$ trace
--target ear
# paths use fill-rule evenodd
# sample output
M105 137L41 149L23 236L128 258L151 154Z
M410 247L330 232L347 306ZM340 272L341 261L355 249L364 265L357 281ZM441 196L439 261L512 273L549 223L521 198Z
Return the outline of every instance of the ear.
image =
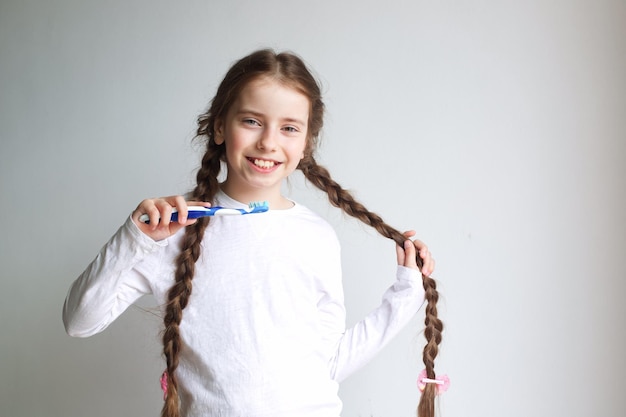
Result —
M220 145L224 143L224 128L223 123L221 119L219 119L215 121L214 126L214 130L213 128L215 135L214 140L217 145Z

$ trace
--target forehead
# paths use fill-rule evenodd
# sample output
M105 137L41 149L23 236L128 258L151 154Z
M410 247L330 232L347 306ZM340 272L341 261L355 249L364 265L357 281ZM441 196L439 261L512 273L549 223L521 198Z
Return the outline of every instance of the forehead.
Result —
M262 77L253 80L247 83L240 92L231 109L235 111L248 110L268 115L279 115L282 117L290 117L308 120L311 104L309 98L298 89L285 83L270 77Z

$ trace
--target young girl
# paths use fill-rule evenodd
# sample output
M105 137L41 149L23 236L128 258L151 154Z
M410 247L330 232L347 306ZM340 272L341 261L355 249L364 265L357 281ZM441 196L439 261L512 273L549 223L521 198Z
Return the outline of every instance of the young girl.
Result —
M260 50L240 60L228 71L207 112L199 117L198 136L206 138L206 150L190 200L177 196L143 200L69 290L62 313L68 335L86 337L102 331L141 295L152 293L163 310L163 350L167 366L163 377L165 396L162 417L252 416L310 416L339 417L343 405L338 397L338 383L367 362L415 315L427 295L426 335L429 341L424 353L429 378L435 378L433 362L443 327L436 316L436 288L430 276L435 264L426 246L417 240L411 241L414 231L400 233L384 223L380 217L368 211L337 184L313 158L325 110L318 85L301 60L292 54ZM299 168L308 180L327 193L331 203L397 242L397 280L385 293L381 305L352 328L346 330L338 240L331 226L311 211L280 194L282 181ZM268 201L270 209L267 213L188 219L188 205L246 208L249 202ZM224 164L227 178L220 184L217 179ZM427 388L422 396L431 402L435 394ZM170 221L173 209L178 211L178 221Z

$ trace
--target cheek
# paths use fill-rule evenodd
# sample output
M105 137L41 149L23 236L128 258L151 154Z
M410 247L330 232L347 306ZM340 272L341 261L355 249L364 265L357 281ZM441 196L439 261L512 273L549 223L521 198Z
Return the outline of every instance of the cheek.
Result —
M234 163L239 155L241 154L240 147L241 146L238 146L236 142L230 141L226 141L225 144L225 148L224 157L227 163Z
M225 143L227 154L232 155L239 153L247 146L246 138L239 135L231 135L226 139Z
M291 154L298 159L302 159L303 158L306 151L308 141L304 140L302 142L294 143L291 149Z

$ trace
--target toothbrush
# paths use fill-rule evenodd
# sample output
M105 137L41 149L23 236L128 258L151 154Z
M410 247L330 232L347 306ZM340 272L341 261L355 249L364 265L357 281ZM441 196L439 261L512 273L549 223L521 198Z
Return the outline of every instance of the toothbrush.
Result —
M240 215L260 213L267 212L269 209L269 205L267 201L262 202L251 202L247 209L233 208L228 208L220 206L207 207L199 206L188 206L188 219L194 219L202 217L211 216L234 215ZM139 221L149 224L150 220L148 214L144 214L139 217ZM174 209L171 216L171 221L178 221L178 213L177 209Z

